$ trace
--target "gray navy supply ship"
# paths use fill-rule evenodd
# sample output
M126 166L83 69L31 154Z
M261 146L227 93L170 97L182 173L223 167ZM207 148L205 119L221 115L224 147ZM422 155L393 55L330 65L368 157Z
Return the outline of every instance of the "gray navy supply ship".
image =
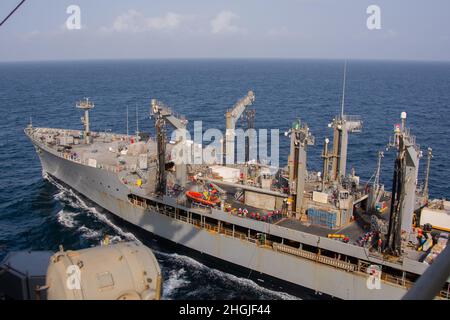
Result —
M361 131L363 123L360 117L345 115L343 98L341 112L328 126L333 130L333 143L326 139L323 146L323 171L314 173L306 171L307 149L315 140L307 124L297 119L286 135L291 140L287 167L276 169L250 156L251 152L247 138L244 162L224 165L222 159L234 152L237 125L242 119L247 129L254 129L255 110L250 108L256 98L251 91L226 112L226 134L220 152L213 154L216 160L208 164L191 161L174 161L174 151L191 159L207 149L179 133L174 141L167 138L169 127L183 133L188 121L157 100L151 100L151 110L156 132L154 137L142 133L134 135L90 131L89 112L95 105L87 99L75 105L84 111L83 130L34 127L30 124L24 131L35 147L45 173L62 182L121 219L157 236L210 257L244 268L250 272L329 296L344 299L400 299L446 246L450 224L449 203L444 200L428 201L428 179L432 154L429 148L425 183L418 184L419 160L423 154L406 124L406 113L401 114L401 124L394 125L394 134L387 147L397 152L394 170L392 191L386 191L379 178L383 151L378 153L378 164L372 180L364 182L353 172L346 173L348 134ZM450 298L450 288L448 280L436 298L445 299Z

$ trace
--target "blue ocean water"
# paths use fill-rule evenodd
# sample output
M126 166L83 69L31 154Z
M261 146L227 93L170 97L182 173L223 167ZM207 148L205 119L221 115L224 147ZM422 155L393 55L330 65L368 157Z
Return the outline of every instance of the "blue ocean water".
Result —
M325 137L331 137L332 131L326 126L339 111L342 86L343 61L291 60L144 60L140 61L107 61L0 63L0 106L2 113L0 120L0 259L9 251L24 249L43 249L56 250L61 243L66 248L75 249L97 245L105 233L121 239L145 239L120 224L108 213L64 187L43 178L39 161L32 146L23 133L23 129L32 118L34 126L80 128L80 113L73 104L82 97L89 97L97 104L91 115L92 128L97 131L110 130L120 132L126 132L126 105L130 107L130 130L135 130L134 107L139 109L139 130L153 133L153 123L149 116L150 98L158 98L192 121L202 119L204 128L225 128L224 112L250 89L255 91L256 128L278 128L282 133L298 118L307 122L316 138L316 145L308 149L308 168L321 171L320 155ZM375 169L378 150L383 150L402 111L407 111L407 121L423 151L432 146L434 155L431 166L430 189L431 196L440 198L450 195L449 179L450 171L447 161L450 157L449 141L450 131L450 63L409 62L349 61L347 75L346 114L360 114L364 122L363 132L350 137L348 169L354 168L364 181L371 177ZM191 298L202 299L219 298L230 299L235 298L274 299L292 297L281 292L268 290L249 280L209 268L192 259L173 252L155 241L148 243L155 250L164 272L164 299ZM395 152L389 151L383 161L382 181L389 190ZM289 140L280 136L280 153L282 162L286 162ZM425 159L423 159L420 178L423 178Z

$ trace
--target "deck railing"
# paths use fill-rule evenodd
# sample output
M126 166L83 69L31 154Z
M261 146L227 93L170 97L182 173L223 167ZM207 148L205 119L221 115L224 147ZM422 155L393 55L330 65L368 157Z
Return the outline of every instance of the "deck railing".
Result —
M156 206L146 205L144 202L133 199L129 199L133 204L138 205L144 208L149 208L159 213L180 221L194 225L197 227L202 228L210 232L221 234L239 239L256 245L262 247L276 251L281 252L310 260L345 270L348 272L355 272L361 274L365 274L370 263L363 261L358 265L337 258L333 258L309 251L304 250L279 243L270 241L266 239L262 242L257 238L222 226L213 225L197 219L191 219L187 216L183 216L166 210L161 206ZM406 288L410 288L415 284L412 281L383 272L381 279L386 282L398 285ZM450 287L448 291L441 291L438 296L439 298L446 299L450 299Z
M163 206L147 206L144 202L130 198L130 202L144 208L150 208L159 213L180 221L194 225L199 228L202 228L210 232L221 234L229 237L233 237L265 248L303 258L345 270L348 272L355 272L361 274L366 274L370 263L365 261L359 260L358 265L337 258L333 258L309 251L279 243L270 241L266 239L262 241L256 237L249 236L243 233L223 226L213 225L197 219L194 219L165 210ZM380 279L388 283L399 285L408 289L414 286L414 282L407 279L383 272ZM437 297L443 299L450 299L450 285L446 291L442 290L438 293Z

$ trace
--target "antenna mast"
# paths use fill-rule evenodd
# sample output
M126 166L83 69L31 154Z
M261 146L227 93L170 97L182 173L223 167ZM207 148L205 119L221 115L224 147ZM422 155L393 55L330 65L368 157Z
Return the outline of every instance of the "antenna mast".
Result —
M350 115L344 115L345 96L346 80L347 60L345 60L344 71L341 107L341 114L336 116L328 126L334 129L332 161L331 175L329 178L333 181L339 181L341 178L346 176L347 149L348 145L349 133L357 132L361 132L363 123L360 116Z
M126 140L128 144L129 136L129 121L128 117L129 119L128 114L128 104L126 107L126 136L127 134Z
M85 98L85 99L76 103L76 107L80 109L84 110L84 115L81 119L82 122L84 126L84 139L86 144L90 144L90 127L89 110L93 108L94 108L94 104L90 101L89 102L89 98Z
M139 124L138 109L137 104L135 105L136 111L136 139L139 135Z
M342 93L341 108L341 117L343 120L344 114L344 110L345 96L346 78L347 60L345 60L344 68L343 85Z

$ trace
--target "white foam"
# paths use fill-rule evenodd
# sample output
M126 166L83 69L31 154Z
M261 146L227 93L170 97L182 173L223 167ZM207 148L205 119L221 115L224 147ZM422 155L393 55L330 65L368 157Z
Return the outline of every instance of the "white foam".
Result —
M120 236L116 235L114 236L109 239L110 241L110 243L115 243L122 242L123 240Z
M182 269L175 270L171 270L169 274L169 278L163 283L163 299L171 299L171 295L178 289L191 283L187 280L183 278L185 274L185 269L181 268Z
M79 228L78 229L82 234L83 237L89 239L93 239L100 238L102 235L99 231L91 229L83 225Z
M299 298L284 292L276 291L272 290L262 287L253 281L249 279L240 277L227 273L221 271L213 268L210 268L199 262L189 257L181 255L175 253L171 254L158 251L154 250L154 252L168 259L172 259L181 264L189 265L189 269L208 274L211 278L218 278L225 281L230 282L230 281L236 284L236 290L240 287L253 290L252 291L273 295L281 299L288 300L298 300Z
M88 212L88 214L92 214L96 218L115 230L115 231L126 239L129 240L140 242L132 233L123 231L121 228L110 221L105 214L100 213L95 207L90 207L84 202L82 198L77 195L72 189L67 188L59 183L49 175L46 175L44 178L57 187L61 191L55 195L55 199L62 201L77 209L80 209Z
M66 211L62 209L57 214L57 219L60 224L68 228L73 228L76 226L76 222L74 218L74 217L78 215L78 213L67 211Z

